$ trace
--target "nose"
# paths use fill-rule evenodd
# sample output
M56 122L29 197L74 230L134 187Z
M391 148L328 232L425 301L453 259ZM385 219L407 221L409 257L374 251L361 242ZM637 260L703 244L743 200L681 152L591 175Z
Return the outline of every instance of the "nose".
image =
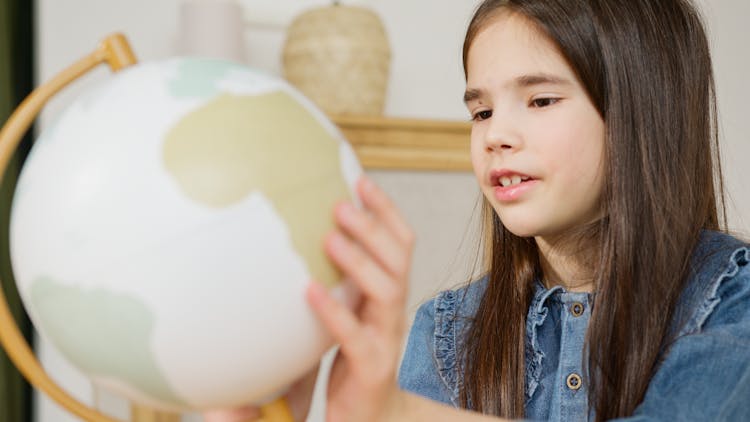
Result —
M493 114L489 120L487 129L484 135L484 141L486 152L500 152L517 150L522 144L520 135L513 124L513 118L508 115L499 115Z

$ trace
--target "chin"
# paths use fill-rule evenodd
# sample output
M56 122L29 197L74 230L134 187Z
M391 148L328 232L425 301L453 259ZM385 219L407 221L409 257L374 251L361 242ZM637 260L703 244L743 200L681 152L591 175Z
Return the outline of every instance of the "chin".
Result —
M516 236L521 237L535 237L540 234L540 230L536 227L528 224L518 223L515 224L511 221L507 222L501 219L501 221L506 229Z
M534 212L528 208L524 209L519 208L513 209L499 207L493 204L494 211L499 218L504 228L516 236L521 237L534 237L544 232L547 225L540 216L536 216Z
M575 233L577 228L581 228L598 220L601 216L593 216L586 218L575 218L566 214L559 214L544 212L538 207L519 207L509 208L494 207L497 214L504 227L509 231L516 236L525 238L534 237L547 237L554 238L567 233Z

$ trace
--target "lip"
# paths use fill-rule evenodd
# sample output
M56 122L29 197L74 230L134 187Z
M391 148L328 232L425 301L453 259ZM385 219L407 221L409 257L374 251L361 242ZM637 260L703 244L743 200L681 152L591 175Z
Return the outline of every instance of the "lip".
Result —
M496 199L502 202L510 202L518 200L536 185L538 181L535 177L524 173L509 169L498 169L490 172L489 180L490 184L494 189L494 195ZM524 178L529 178L529 180L520 183L520 184L504 187L499 184L499 178L504 177L511 177L517 175Z

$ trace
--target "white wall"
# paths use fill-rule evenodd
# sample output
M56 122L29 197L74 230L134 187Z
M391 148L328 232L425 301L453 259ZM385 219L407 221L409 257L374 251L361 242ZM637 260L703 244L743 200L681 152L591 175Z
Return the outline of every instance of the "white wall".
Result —
M750 49L747 44L750 40L750 30L747 25L747 19L750 15L750 2L743 0L699 0L709 26L709 36L712 43L719 108L721 145L725 175L729 199L728 210L730 228L741 231L746 237L750 235L750 182L750 118L746 101L750 93L750 83L746 80L750 72Z
M386 113L391 116L462 120L468 117L462 105L463 82L460 54L463 32L477 0L464 1L444 0L353 0L348 4L364 4L377 11L382 18L391 39L393 58ZM412 279L411 308L440 288L463 280L466 264L472 257L471 238L462 244L477 194L472 177L469 173L448 174L401 172L374 172L373 176L394 198L417 232L418 242ZM179 0L38 0L38 80L48 80L58 71L91 50L102 36L114 31L125 31L141 61L175 55L177 45ZM750 33L743 20L750 15L750 3L745 0L704 0L699 2L706 8L714 48L725 157L725 172L734 207L729 207L731 227L750 233L750 189L745 185L750 178L750 167L742 161L750 159L750 124L744 103L750 96L750 86L744 79L750 72L750 54L747 49ZM311 6L330 3L322 0L241 0L250 23L246 31L247 63L280 74L280 51L284 36L283 27L297 11ZM122 418L127 416L127 407L121 400L95 390L46 343L42 341L39 353L51 375L89 404L97 401L100 407ZM100 69L60 94L44 111L41 127L85 87L107 78L108 71ZM39 422L65 422L76 420L42 397L37 408ZM317 407L310 419L321 420L321 408Z

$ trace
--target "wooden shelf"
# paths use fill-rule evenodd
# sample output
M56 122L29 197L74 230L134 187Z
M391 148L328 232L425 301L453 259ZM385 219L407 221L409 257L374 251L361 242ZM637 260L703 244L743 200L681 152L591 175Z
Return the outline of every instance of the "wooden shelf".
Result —
M352 145L364 167L370 169L434 170L441 171L471 171L470 155L469 151L471 126L470 122L439 121L366 116L335 115L331 117Z

